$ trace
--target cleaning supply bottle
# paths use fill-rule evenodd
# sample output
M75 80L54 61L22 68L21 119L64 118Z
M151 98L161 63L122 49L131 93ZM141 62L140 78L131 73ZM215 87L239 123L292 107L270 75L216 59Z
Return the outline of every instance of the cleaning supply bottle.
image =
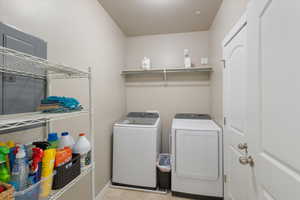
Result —
M11 172L15 159L15 152L14 154L15 150L15 142L13 141L8 141L6 144L9 149L8 159L9 163L9 169Z
M80 133L79 136L79 138L76 143L73 147L73 153L80 154L81 158L81 167L83 167L87 166L91 164L91 147L90 143L86 137L84 133Z
M5 142L0 141L0 146L7 146Z
M17 147L16 152L17 150L14 166L13 164L12 173L11 171L12 176L10 181L9 183L14 186L16 191L22 191L26 189L28 184L28 176L29 170L28 165L26 161L26 154L23 147L18 146Z
M49 149L48 148L52 145L48 142L44 141L40 141L36 142L33 142L33 144L34 146L43 150Z
M57 149L56 154L55 163L55 167L58 167L63 165L69 162L70 160L71 162L72 156L72 149L69 147L65 147L62 149Z
M57 133L49 133L48 136L48 141L51 145L49 148L55 149L58 148L58 142L59 142Z
M42 176L41 174L42 179L44 179L41 184L41 188L40 197L44 198L48 197L48 196L51 191L53 178L54 162L55 164L56 149L48 149L44 151L44 154L42 160Z
M9 148L14 148L15 146L15 142L10 140L11 141L6 142L6 144L8 147Z
M69 147L72 148L74 144L74 140L71 135L67 132L63 132L61 135L59 142L59 148L62 149L65 147Z
M7 165L7 156L9 153L9 148L4 146L0 146L0 182L3 182L8 183L10 179L10 175L9 168Z
M6 156L5 161L6 159L6 165L8 168L10 174L11 169L11 165L9 157L9 152ZM0 147L5 147L9 149L9 146L7 145L8 144L0 141Z
M41 179L42 161L43 154L43 150L39 148L33 148L32 151L33 152L32 156L32 160L30 164L29 180L29 184L32 185L39 182Z

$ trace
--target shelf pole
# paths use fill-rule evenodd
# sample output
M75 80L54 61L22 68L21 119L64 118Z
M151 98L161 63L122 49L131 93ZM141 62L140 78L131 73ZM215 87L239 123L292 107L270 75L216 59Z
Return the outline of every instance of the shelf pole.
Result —
M94 127L93 114L94 116L93 109L93 86L92 81L93 83L92 74L92 68L90 67L88 68L89 74L89 79L88 77L89 83L89 131L91 143L92 148L91 152L92 156L92 164L95 164L95 158L94 133ZM92 170L92 175L91 179L92 189L92 200L96 199L95 198L95 171L93 167Z
M51 84L51 78L48 72L47 71L46 88L46 97L49 97L50 96L52 91L50 90L52 89ZM50 122L50 120L46 122L46 129L44 131L44 138L42 139L46 139L48 135L48 132L49 134L52 130L52 126Z

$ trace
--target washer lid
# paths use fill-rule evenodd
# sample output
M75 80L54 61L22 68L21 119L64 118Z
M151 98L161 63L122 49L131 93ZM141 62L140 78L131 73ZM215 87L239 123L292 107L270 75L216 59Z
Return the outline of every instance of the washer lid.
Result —
M215 131L221 131L221 128L212 120L203 120L185 119L173 119L172 125L172 129L190 130L198 130Z
M122 120L117 123L117 124L122 125L135 125L150 126L154 126L156 123L158 119L154 118L126 118Z
M127 118L159 118L159 114L158 113L148 112L131 112L127 114Z
M202 114L190 113L179 113L175 115L175 119L200 119L198 120L203 119L209 120L211 119L210 115L206 114Z

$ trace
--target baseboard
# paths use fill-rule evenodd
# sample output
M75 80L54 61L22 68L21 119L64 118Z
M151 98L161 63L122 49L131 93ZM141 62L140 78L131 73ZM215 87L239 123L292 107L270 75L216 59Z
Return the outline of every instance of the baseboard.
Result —
M161 194L167 194L168 192L168 190L159 190L158 188L156 189L146 189L142 187L143 188L139 187L127 186L125 184L125 186L121 184L120 185L112 184L111 183L110 187L113 188L119 189L130 190L142 192L156 193Z
M217 197L209 196L197 195L185 193L180 192L172 191L172 195L175 196L184 198L201 200L224 200L223 197Z
M104 196L105 192L107 189L107 187L108 189L111 184L111 183L110 179L107 183L98 194L95 199L96 200L102 200Z

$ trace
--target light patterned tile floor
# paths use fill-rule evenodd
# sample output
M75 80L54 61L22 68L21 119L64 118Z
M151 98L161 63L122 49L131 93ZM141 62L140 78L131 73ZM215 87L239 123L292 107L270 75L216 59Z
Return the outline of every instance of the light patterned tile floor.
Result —
M161 194L146 192L142 192L138 191L121 189L112 188L108 187L104 192L103 197L101 200L188 200L190 199L175 197L170 194L171 193L165 194Z

